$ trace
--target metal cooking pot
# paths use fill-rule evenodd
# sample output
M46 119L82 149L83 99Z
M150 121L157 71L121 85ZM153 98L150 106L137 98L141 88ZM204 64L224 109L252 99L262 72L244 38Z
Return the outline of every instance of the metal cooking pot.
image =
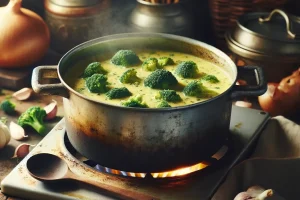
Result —
M63 96L65 123L68 138L77 151L86 157L106 167L132 172L158 172L194 164L210 157L223 145L228 136L232 104L232 99L247 96L257 96L263 94L266 90L266 84L260 67L245 67L240 70L255 71L259 84L252 86L239 86L235 85L238 75L238 71L236 65L226 54L211 46L195 40L175 35L152 33L130 33L103 37L80 44L65 54L57 66L39 66L33 70L32 85L35 92ZM95 101L77 92L65 83L65 79L67 75L66 71L73 68L75 63L84 62L88 63L99 60L99 56L112 56L118 49L134 49L139 48L153 48L165 50L179 51L198 56L211 62L225 70L232 77L232 84L228 90L218 96L206 101L180 107L166 108L131 108L113 105ZM40 84L44 78L58 78L61 83L55 84Z
M236 22L236 26L233 29L226 31L225 38L228 48L231 52L234 59L239 60L248 65L258 65L263 68L268 82L280 82L285 77L290 75L291 73L299 68L300 60L300 42L298 33L300 29L300 19L289 15L283 11L278 9L276 9L271 12L255 12L242 15Z

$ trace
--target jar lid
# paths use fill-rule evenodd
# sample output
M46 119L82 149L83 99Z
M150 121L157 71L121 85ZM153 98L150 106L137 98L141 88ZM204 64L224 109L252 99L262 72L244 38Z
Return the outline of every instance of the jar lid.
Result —
M229 48L236 53L245 57L256 59L263 59L267 57L280 56L289 57L289 59L293 59L300 60L300 19L294 16L290 16L283 11L275 8L271 13L261 12L250 13L241 16L237 21L236 26L225 34L225 38Z
M85 1L81 0L68 1L56 0L45 0L44 3L44 7L47 12L47 14L53 14L56 18L57 16L74 17L93 16L100 13L101 11L106 10L109 6L109 0L89 0ZM96 3L98 4L93 4Z
M53 3L59 6L72 7L82 7L91 6L95 5L99 3L99 0L49 0Z

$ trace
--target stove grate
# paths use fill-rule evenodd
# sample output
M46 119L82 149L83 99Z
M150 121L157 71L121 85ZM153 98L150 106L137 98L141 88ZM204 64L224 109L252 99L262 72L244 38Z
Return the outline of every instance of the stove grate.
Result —
M82 162L86 164L100 172L110 174L121 176L123 177L142 178L150 177L154 179L164 179L169 178L184 177L187 175L193 174L197 172L216 165L219 161L224 160L227 154L229 154L230 147L229 142L230 144L229 139L227 141L215 154L211 156L211 158L205 160L193 165L173 170L169 171L159 172L148 173L144 173L128 172L110 168L101 165L91 160L84 157L77 152L74 148L70 142L67 137L67 134L65 134L65 144L67 149L72 155L78 159L84 161Z

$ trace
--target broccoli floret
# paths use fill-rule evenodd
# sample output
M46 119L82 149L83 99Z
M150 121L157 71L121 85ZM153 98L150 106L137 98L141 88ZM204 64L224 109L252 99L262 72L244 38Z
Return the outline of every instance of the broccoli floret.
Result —
M179 64L176 68L174 73L180 77L185 78L195 78L199 72L198 68L195 62L191 61L184 61L180 63Z
M5 100L1 102L0 108L7 114L11 115L15 113L15 104L10 101L11 100Z
M142 97L141 95L138 95L131 97L127 100L122 102L121 104L126 107L135 107L144 108L148 108L148 105L144 102L143 101Z
M201 80L207 81L211 83L218 83L219 81L217 77L213 75L206 75L202 77Z
M159 91L155 97L156 99L160 99L164 100L168 102L178 102L182 100L180 96L180 95L177 94L175 90L162 90L160 91Z
M111 62L116 65L121 66L126 66L124 67L135 65L141 62L138 56L131 50L120 50L111 58Z
M18 119L18 124L23 127L28 126L32 127L34 129L39 133L42 134L45 130L46 128L43 120L46 115L46 111L42 108L38 106L33 106L29 108L23 113L22 113Z
M86 68L84 71L83 76L85 78L92 76L94 74L106 74L107 72L101 65L99 62L92 62L94 63L90 63Z
M95 93L105 93L107 90L107 77L105 75L101 74L95 74L86 79L86 86L89 90L90 92Z
M137 75L137 71L134 69L130 69L126 71L121 75L121 76L119 80L120 80L121 83L139 83L140 81L141 80L137 77L136 73Z
M143 70L148 71L154 71L159 68L159 64L157 58L149 57L151 58L147 58L143 63L142 66Z
M157 106L157 108L164 108L171 107L168 103L168 102L163 100L163 101L160 102Z
M114 88L110 90L110 91L106 93L106 96L110 99L118 99L126 97L131 96L131 92L125 87L120 87L122 88Z
M174 60L168 57L162 57L158 59L159 66L162 68L163 67L168 65L172 65L176 63L173 61Z
M212 97L218 95L218 93L214 91L210 90L203 85L200 81L192 81L183 89L183 93L187 96L191 96L203 98L208 97Z
M173 86L177 85L178 83L177 79L174 77L172 73L166 70L162 69L157 69L148 76L144 81L144 85L147 87L149 87L155 89L168 89Z

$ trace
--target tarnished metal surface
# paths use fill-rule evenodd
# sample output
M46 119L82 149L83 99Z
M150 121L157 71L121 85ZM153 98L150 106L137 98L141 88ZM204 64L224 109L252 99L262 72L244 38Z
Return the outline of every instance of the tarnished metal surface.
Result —
M77 150L85 156L107 167L126 171L143 172L154 172L174 169L194 164L214 154L223 144L228 134L230 118L231 105L231 101L225 100L226 96L210 102L202 106L198 106L187 109L176 110L172 111L167 110L158 112L139 109L127 109L101 105L93 103L86 104L86 100L72 94L69 99L64 99L64 105L66 120L67 133L70 141ZM74 106L76 105L86 105L84 106Z

